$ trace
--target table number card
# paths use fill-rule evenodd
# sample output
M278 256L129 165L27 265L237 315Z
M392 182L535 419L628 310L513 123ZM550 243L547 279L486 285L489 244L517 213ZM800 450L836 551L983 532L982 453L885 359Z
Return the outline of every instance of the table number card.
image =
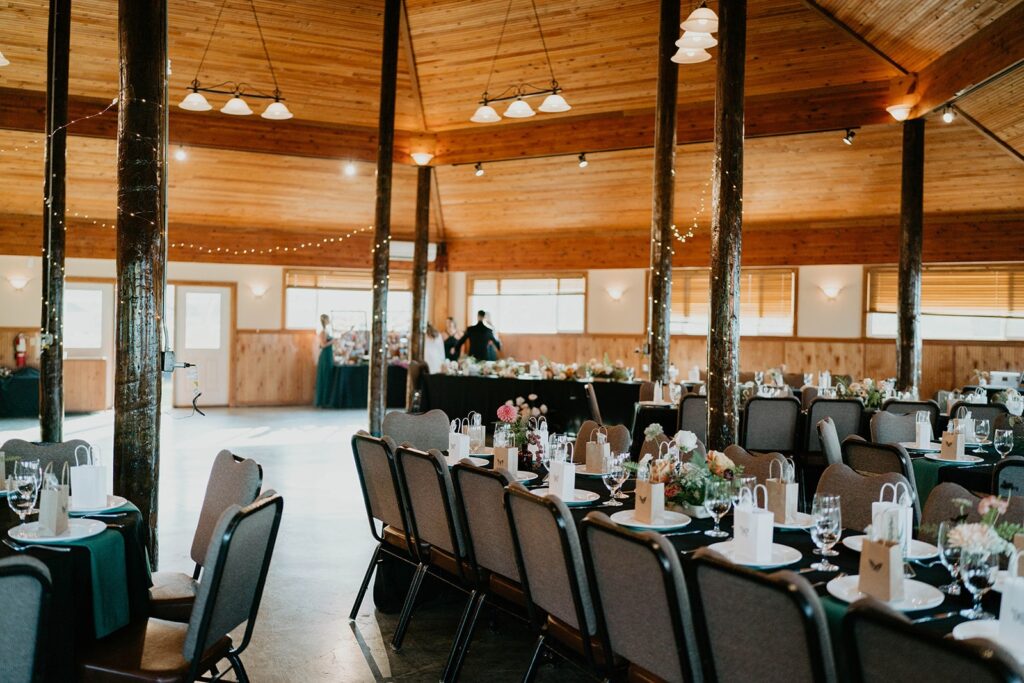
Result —
M664 501L664 483L653 483L648 480L637 480L635 490L636 502L634 514L634 520L646 524L655 524L658 518L662 517L665 508Z
M550 493L559 497L564 501L568 500L573 501L575 488L575 464L570 462L552 461L550 464L550 473L548 481L549 489Z
M945 459L953 460L964 459L965 439L963 432L950 432L948 431L943 433L942 438L940 454L940 458Z
M498 446L493 449L493 457L494 469L499 470L507 470L514 478L517 473L519 452L517 447L510 447Z

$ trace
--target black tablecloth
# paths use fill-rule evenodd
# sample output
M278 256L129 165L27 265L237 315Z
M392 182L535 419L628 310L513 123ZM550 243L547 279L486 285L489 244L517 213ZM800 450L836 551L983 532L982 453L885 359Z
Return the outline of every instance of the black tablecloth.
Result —
M530 404L538 408L542 403L548 407L547 419L551 432L575 432L583 421L590 417L584 382L567 380L548 380L430 374L426 376L422 410L441 409L451 418L464 417L473 411L482 414L484 423L491 428L496 420L496 409L507 401L535 394L538 398ZM632 425L634 407L639 397L640 382L616 382L594 381L593 384L604 423L609 425L622 424Z
M39 405L39 370L27 367L20 369L10 376L0 380L0 417L38 417Z
M338 409L359 409L367 407L368 395L369 365L339 365L334 367L333 378L329 396L329 406ZM387 391L386 401L387 407L404 408L406 401L407 368L401 365L388 364L386 385Z
M665 406L643 405L637 402L631 433L632 440L631 449L631 457L636 460L644 441L644 430L652 424L657 423L661 425L664 433L670 440L676 434L678 427L679 411L677 406Z

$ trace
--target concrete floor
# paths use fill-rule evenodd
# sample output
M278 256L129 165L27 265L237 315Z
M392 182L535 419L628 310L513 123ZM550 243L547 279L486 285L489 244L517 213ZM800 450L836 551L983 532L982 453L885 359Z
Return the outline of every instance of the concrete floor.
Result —
M160 569L192 571L188 553L213 456L223 448L258 461L264 468L264 490L273 488L285 497L285 511L254 638L243 659L253 683L296 681L338 682L439 680L461 609L462 603L425 604L415 612L401 652L393 653L388 644L398 618L376 612L369 594L354 625L346 618L373 549L352 460L350 436L367 423L365 411L327 411L289 408L249 409L208 409L206 417L188 416L189 410L166 410L163 415L160 484ZM520 680L534 640L524 626L507 618L499 620L496 631L488 628L481 619L461 680L495 682ZM109 412L67 418L64 438L82 438L100 447L108 461L112 454L113 414ZM38 424L33 420L0 418L0 443L9 438L38 439ZM538 681L586 680L570 665L561 663L544 665Z

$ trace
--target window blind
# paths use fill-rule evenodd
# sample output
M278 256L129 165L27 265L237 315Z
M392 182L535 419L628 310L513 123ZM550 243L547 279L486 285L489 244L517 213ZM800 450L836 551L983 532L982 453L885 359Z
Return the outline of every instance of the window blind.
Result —
M790 269L745 269L741 270L740 295L740 316L750 318L792 318L794 311L794 271ZM710 272L705 269L678 269L673 272L671 311L673 317L706 319L709 315L709 288Z
M286 287L351 290L372 290L372 271L362 269L322 270L304 270L288 270L285 274L285 283ZM392 271L389 275L389 289L397 291L407 291L412 289L412 275L408 272L398 272Z
M921 294L921 310L923 314L946 315L963 315L987 317L1024 318L1024 266L1013 264L976 266L927 266L922 269ZM898 304L898 271L895 267L869 268L867 275L868 284L867 303L869 313L897 313Z

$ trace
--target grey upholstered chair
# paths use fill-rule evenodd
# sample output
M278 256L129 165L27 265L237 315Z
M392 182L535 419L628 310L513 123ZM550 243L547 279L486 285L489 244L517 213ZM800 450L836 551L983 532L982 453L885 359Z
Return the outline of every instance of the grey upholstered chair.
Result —
M934 542L938 524L946 520L962 519L968 522L977 522L982 517L978 511L978 505L981 499L960 485L950 482L943 482L933 488L924 505L919 537L929 542ZM1009 499L1007 511L1001 516L1002 520L1013 523L1024 524L1024 497L1013 496Z
M993 491L1002 496L1009 496L1013 497L1024 496L1024 456L1009 456L996 463L993 473Z
M833 494L841 496L841 511L843 527L861 531L871 524L871 504L879 500L882 485L901 483L910 487L910 482L900 474L890 473L868 476L860 474L845 464L832 464L824 470L816 490L817 493Z
M1008 410L1004 404L1000 403L974 404L958 401L951 408L949 415L950 418L956 418L959 409L963 407L970 411L973 418L978 419L986 419L990 421L990 425L994 423L1000 416L1008 414Z
M916 441L916 414L900 414L884 411L878 411L871 417L870 426L871 440L876 443L891 444L897 444Z
M638 461L643 459L646 455L650 455L657 458L661 449L661 444L670 442L669 437L663 434L659 434L652 440L644 440L638 455Z
M756 396L748 400L743 409L740 445L749 450L793 453L797 450L799 438L798 431L801 409L800 401L792 397L771 398Z
M761 683L835 683L837 676L827 622L820 600L812 587L802 576L790 571L765 574L734 565L712 551L703 548L697 551L689 568L690 591L696 629L706 656L705 678L723 683L754 681ZM771 624L770 628L757 628L755 637L750 630L755 624Z
M842 444L843 463L862 474L875 474L896 473L902 475L910 484L910 490L913 495L916 518L920 519L921 509L914 471L909 455L903 447L897 444L881 444L852 439L848 439Z
M568 509L557 497L542 497L534 495L517 482L506 487L505 501L516 552L516 559L525 594L531 624L535 627L538 638L524 680L531 680L544 652L553 651L578 660L596 672L604 668L603 659L598 649L596 621L576 526Z
M850 607L843 619L843 639L851 681L855 683L909 683L919 681L934 683L959 683L966 680L975 683L1018 683L1024 679L1024 672L1013 656L991 641L982 639L954 640L915 626L903 615L872 599L862 599Z
M757 476L758 483L763 484L770 476L773 462L778 462L780 466L786 463L785 455L777 452L763 453L752 453L741 447L734 444L725 448L724 454L732 460L737 466L742 466L744 476ZM778 477L782 470L776 466L774 476Z
M654 401L654 393L655 383L651 381L643 381L639 388L638 401Z
M2 680L9 683L29 683L41 679L40 672L44 667L45 650L39 646L40 636L47 632L50 615L51 583L49 569L39 560L26 554L0 560L0 631L4 634L0 641L0 660L3 670Z
M593 383L591 382L584 383L585 392L587 397L590 416L592 420L599 424L603 423L600 410Z
M931 421L933 433L936 433L938 429L938 422L941 411L938 403L932 400L918 401L899 400L894 398L884 401L881 411L903 415L907 414L916 416L917 412L924 411L928 413Z
M802 408L805 412L809 411L811 403L818 397L819 389L814 386L806 385L801 388L801 400Z
M847 436L859 433L864 407L862 401L856 398L844 399L831 399L817 398L809 406L807 423L808 427L806 449L809 454L819 454L822 449L817 433L816 426L819 421L826 417L831 417L835 427L838 440L842 442Z
M1000 429L1007 429L1012 431L1015 439L1024 439L1024 419L1019 418L1007 413L997 417L992 423L993 435L995 430Z
M836 429L835 424L831 417L825 417L817 422L817 431L821 448L826 460L829 465L842 462L841 444Z
M199 578L215 528L223 512L232 505L245 506L253 502L259 494L262 483L262 467L252 459L243 459L226 450L221 450L214 459L190 551L190 555L195 564L192 576L179 572L157 572L152 575L153 585L150 589L150 614L155 617L172 621L187 622L192 612Z
M426 452L400 446L394 454L400 489L405 495L409 533L418 545L419 562L403 607L391 644L397 652L401 647L423 579L427 573L469 593L465 559L466 555L462 527L456 511L454 491L448 466L443 455L437 449Z
M141 680L191 682L227 658L239 682L249 681L240 657L251 639L283 512L283 497L270 490L246 507L232 505L225 509L214 528L204 564L207 568L200 580L192 616L187 624L153 618L135 623L100 641L84 655L80 664L81 679L91 682ZM235 647L229 633L245 623L242 641Z
M390 438L398 445L407 444L419 450L426 451L432 449L446 451L449 445L448 436L450 429L450 420L443 410L435 409L422 414L414 414L399 412L390 412L385 415L382 422L382 434Z
M607 433L608 442L612 453L628 453L631 445L631 436L628 428L622 424L612 426L603 426ZM585 462L586 454L586 444L591 438L592 433L601 426L591 420L585 420L578 430L573 450L573 457L575 462Z
M667 539L653 532L637 532L615 524L602 512L590 512L581 524L584 554L603 650L629 661L630 680L658 680L673 683L701 680L701 663L694 632L688 594L677 551Z
M707 397L696 394L687 394L682 397L679 408L679 429L692 432L696 435L699 441L703 443L707 443Z
M39 460L41 467L45 469L48 464L52 464L54 472L59 472L66 462L70 467L76 465L75 449L83 446L88 449L90 445L85 440L75 439L58 443L38 443L30 442L20 439L11 439L3 443L0 449L8 460Z

